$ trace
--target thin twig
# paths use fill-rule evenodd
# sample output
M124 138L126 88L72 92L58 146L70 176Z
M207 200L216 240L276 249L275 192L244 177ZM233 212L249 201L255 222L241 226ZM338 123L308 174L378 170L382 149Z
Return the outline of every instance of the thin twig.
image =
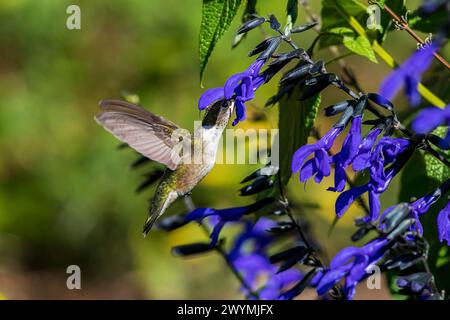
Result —
M419 44L424 45L425 41L410 28L408 22L401 18L391 9L385 4L384 9L393 19L395 21L401 26L402 30L404 30L414 38ZM439 54L435 51L434 50L433 54L435 58L439 61L448 69L450 69L450 64Z
M288 201L286 197L285 197L283 185L281 180L281 176L280 169L277 174L278 186L279 187L281 200L286 203L287 203L286 209L287 215L290 220L290 221L294 226L299 236L304 243L307 248L311 250L313 258L318 265L319 267L323 268L324 264L319 257L318 253L314 247L310 244L301 228L301 227L293 216L291 210L290 210Z

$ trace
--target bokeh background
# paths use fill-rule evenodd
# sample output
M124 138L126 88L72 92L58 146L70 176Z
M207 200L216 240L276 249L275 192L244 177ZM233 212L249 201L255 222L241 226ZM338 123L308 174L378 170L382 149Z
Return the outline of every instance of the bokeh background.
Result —
M143 178L143 170L131 171L129 165L137 156L130 150L117 150L118 142L94 122L93 117L98 110L97 101L106 98L119 98L124 91L139 94L142 104L155 113L165 116L181 126L190 129L201 116L196 107L197 99L204 89L200 88L197 50L201 11L201 0L174 1L114 0L83 1L49 0L0 0L0 298L56 298L195 299L240 298L237 282L218 256L208 255L193 259L174 258L169 251L172 246L206 238L200 229L193 224L170 234L155 231L145 240L141 233L152 188L137 196L135 190ZM329 257L350 243L353 218L361 213L356 206L340 221L331 236L328 231L333 220L335 194L324 191L331 180L319 185L310 183L305 187L293 179L289 188L289 197L317 206L298 213L309 221L314 235ZM239 181L256 167L249 165L217 165L209 175L193 192L193 199L198 206L226 207L247 204L252 200L238 197ZM220 86L228 76L245 68L251 62L246 53L263 38L263 34L254 31L235 51L229 48L240 20L236 18L231 28L221 40L211 58L203 84L207 87ZM365 91L377 91L380 81L390 72L383 62L374 64L363 58L351 56L345 60L354 68ZM392 32L387 39L386 48L398 61L402 61L412 53L417 44L403 32ZM249 106L250 118L258 119L265 102L276 91L276 82L259 90L256 98ZM239 127L277 128L277 107L264 111L263 120L243 122ZM74 263L82 269L82 290L71 291L66 288L66 268ZM81 8L82 30L66 30L66 7L77 3ZM259 12L265 15L272 13L284 18L284 6L275 1L260 1ZM323 107L344 97L339 92L330 87L324 95ZM383 200L384 208L396 202L397 187L395 182ZM298 37L299 46L307 46L315 36L314 30ZM388 298L386 289L363 293L363 297ZM180 213L185 210L181 201L168 209L168 214ZM318 127L323 133L330 126L329 121L320 117ZM327 50L318 50L314 58L331 59ZM314 11L320 13L320 1L311 1ZM406 106L402 97L396 100L398 106ZM305 21L305 14L300 9L300 20ZM433 84L429 72L425 81ZM448 47L441 53L449 57ZM412 9L418 1L410 1Z

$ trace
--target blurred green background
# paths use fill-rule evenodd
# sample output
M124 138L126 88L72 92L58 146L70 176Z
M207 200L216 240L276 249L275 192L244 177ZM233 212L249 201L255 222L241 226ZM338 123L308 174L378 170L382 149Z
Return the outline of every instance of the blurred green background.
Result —
M210 255L196 259L178 259L170 255L170 247L206 237L195 225L185 227L171 234L153 232L146 240L140 235L152 189L138 196L133 192L142 180L143 170L130 171L129 166L136 156L131 150L117 150L118 142L94 122L93 117L98 110L97 101L106 98L118 98L124 90L138 94L142 103L153 112L165 116L181 126L192 130L194 120L201 119L195 103L204 89L200 88L197 49L201 12L201 0L176 1L112 0L87 1L43 0L0 0L0 298L189 298L239 298L238 284L218 256ZM330 256L349 243L352 230L352 219L361 213L356 207L340 221L334 232L329 237L327 233L333 219L335 194L325 191L331 179L320 185L310 183L305 187L293 179L289 192L292 198L318 204L321 208L301 213L308 219L318 240ZM251 202L237 195L239 181L256 167L248 165L217 165L210 174L192 193L196 205L222 208ZM204 87L221 86L228 76L245 68L251 62L246 53L263 38L263 34L254 31L237 49L231 51L230 45L239 22L238 17L214 51L207 69ZM351 56L345 60L354 67L364 89L373 92L389 70L382 62L376 65L363 58ZM415 48L415 42L404 33L394 32L388 37L386 48L399 61L403 61ZM249 106L249 115L260 113L265 102L276 90L276 80L258 91L257 97ZM66 287L66 267L73 264L80 265L82 272L82 290L69 291ZM77 3L81 8L81 30L67 30L66 25L66 7ZM277 126L277 108L267 109L265 120L257 122L248 121L239 125L243 129L254 126L272 128ZM284 18L284 6L275 1L260 1L259 12L265 15L272 13ZM324 95L323 106L341 100L342 94L331 88ZM384 208L396 202L397 189L395 183L384 200ZM299 46L308 46L315 35L313 30L297 38ZM181 201L171 207L167 213L181 213L184 209ZM320 118L318 128L324 133L331 123ZM331 59L327 50L316 52L315 58ZM320 12L320 1L311 1L316 12ZM370 297L382 297L387 293L369 292ZM300 21L305 21L304 13L300 10Z

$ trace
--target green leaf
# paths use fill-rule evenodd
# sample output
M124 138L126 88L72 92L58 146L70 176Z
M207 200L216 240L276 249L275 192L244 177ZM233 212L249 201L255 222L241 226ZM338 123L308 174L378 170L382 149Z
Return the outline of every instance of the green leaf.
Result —
M332 27L324 32L321 36L320 34L321 38L319 43L321 48L324 48L329 46L342 44L344 36L353 37L353 39L356 35L353 29L352 29L348 27Z
M437 159L433 155L426 153L424 157L426 172L427 176L438 184L442 183L450 177L450 168ZM442 138L446 135L447 127L441 126L434 130L433 133L438 136ZM450 150L444 153L449 157L450 155Z
M288 18L288 22L292 23L293 25L296 21L298 16L298 0L288 0L286 10Z
M359 55L366 57L371 61L375 63L379 63L378 62L376 58L374 50L373 50L370 42L367 38L363 36L359 36L355 38L344 36L343 39L343 45L351 51Z
M246 8L245 9L241 20L243 24L244 23L252 19L252 14L256 14L257 13L256 8L257 0L247 0ZM242 41L246 36L247 33L244 33L236 35L232 43L232 49L236 48Z
M339 13L339 10L334 1L326 0L322 0L321 20L322 22L321 33L340 34L335 32L341 29L345 30L345 29L353 31L348 25L346 18ZM362 23L362 22L367 14L364 6L356 3L350 0L335 0L347 13L355 18ZM325 35L320 38L319 46L322 48L334 45L342 44L343 38L332 35Z
M334 38L334 41L338 41L351 51L359 55L367 57L370 60L375 63L378 63L374 50L373 50L370 42L366 37L360 36L356 36L355 32L351 28L347 27L333 27L326 32L335 35L328 38Z
M321 20L322 22L322 31L326 31L332 28L340 27L344 27L348 25L346 20L343 16L338 13L338 9L333 1L327 0L322 0ZM351 0L336 0L337 3L350 15L362 22L364 16L367 16L365 5L356 2Z
M291 176L291 162L294 152L299 148L307 143L307 140L313 127L321 101L321 96L317 95L305 101L299 101L301 90L296 88L291 96L285 96L280 100L279 107L279 141L280 145L279 149L280 159L281 180L284 186L288 183Z
M376 0L375 3L383 9L384 9L384 7L386 0Z
M330 29L329 28L328 32L337 35L335 36L350 37L355 38L355 32L349 27L335 27Z
M217 42L229 27L239 8L242 0L203 0L202 13L202 17L199 40L200 75L200 79L202 79L209 58Z

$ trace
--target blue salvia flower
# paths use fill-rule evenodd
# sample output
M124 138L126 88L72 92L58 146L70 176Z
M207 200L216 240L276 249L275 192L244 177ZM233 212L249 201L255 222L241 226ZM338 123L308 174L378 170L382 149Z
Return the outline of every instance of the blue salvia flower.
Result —
M335 187L328 188L328 190L340 192L344 190L346 183L346 178L345 169L351 164L358 153L358 149L361 144L362 140L361 132L362 116L357 116L353 118L352 123L349 132L344 141L340 152L333 157L333 162L335 166Z
M315 181L319 184L323 178L330 175L330 163L332 162L332 158L328 155L328 151L332 146L336 138L343 130L345 126L338 126L333 128L314 144L306 145L299 148L294 154L292 160L292 172L295 173L300 171L300 181L304 182L313 176ZM313 158L307 161L306 160L311 154L315 154Z
M265 252L267 246L271 243L273 239L273 235L266 230L276 226L276 222L270 219L262 217L255 223L250 221L246 221L243 231L235 237L233 248L230 250L229 255L230 259L234 260L241 255L241 252L246 242L250 240L252 241L252 252L260 254Z
M228 100L233 99L235 100L236 114L236 118L233 122L233 126L239 122L245 120L246 116L246 111L245 102L252 100L254 97L254 93L265 81L265 76L258 74L265 63L265 59L258 59L248 67L244 72L238 73L229 77L223 87L213 88L206 90L200 98L198 102L198 109L203 110L215 102L224 99Z
M282 291L288 286L293 283L301 280L302 274L297 269L289 269L277 274L277 267L270 263L267 253L267 248L273 239L273 236L266 231L266 230L277 225L275 222L266 218L260 218L255 224L248 222L241 234L236 237L233 246L228 255L228 259L242 275L245 283L254 290L258 292L258 296L262 299L268 300L277 299ZM250 294L244 286L241 289L246 296ZM264 283L260 283L261 278L266 279Z
M442 296L433 288L432 283L434 283L433 275L429 273L425 272L418 272L408 275L397 278L396 282L397 286L405 292L410 292L413 294L418 296L420 300L443 300Z
M237 258L233 263L236 268L243 276L244 281L254 290L258 292L259 298L265 300L274 300L278 298L283 290L288 286L303 279L300 271L295 269L289 269L279 273L277 273L277 268L270 263L267 256L261 254L245 253ZM258 280L266 278L266 281L258 286ZM245 295L250 295L246 288L241 288Z
M380 135L383 129L376 127L369 132L363 140L358 149L357 154L353 160L353 164L352 167L354 171L361 171L366 169L370 167L370 159L372 152L373 147L379 135Z
M233 208L222 209L218 210L210 208L198 208L192 211L186 215L185 220L189 222L194 221L200 221L208 217L217 216L217 219L211 219L210 224L212 225L213 229L210 236L211 240L211 247L217 244L220 233L226 223L240 220L246 212L246 207L237 207Z
M213 228L210 236L211 240L211 246L216 245L219 237L220 233L225 225L230 222L235 222L240 220L243 216L256 211L269 204L273 202L273 198L266 198L261 200L260 200L253 204L246 206L222 209L203 208L199 208L195 209L187 214L185 218L185 222L189 222L194 221L200 222L204 219L209 217L210 223Z
M368 272L371 267L381 260L387 249L389 241L384 238L378 238L361 247L348 247L340 251L331 261L329 269L322 271L316 275L310 284L317 286L317 292L319 296L325 295L329 290L344 278L345 278L344 293L347 299L351 299L354 297L356 285L369 275Z
M407 234L406 240L414 240L414 233L417 233L419 236L423 236L423 228L420 221L420 217L424 214L429 211L430 207L439 200L440 197L448 192L450 188L450 179L443 183L440 187L426 195L411 203L401 203L386 209L381 218L379 226L376 228L383 233L391 232L395 220L398 224L398 222L408 217L411 220L415 222L407 228L413 233ZM450 241L450 205L447 203L446 207L439 213L437 220L439 238L442 243L445 240Z
M346 176L345 169L354 162L353 161L357 155L362 142L361 128L363 115L368 99L368 95L363 95L349 106L341 119L345 119L345 113L352 112L352 123L349 132L344 141L340 152L333 157L333 161L335 168L335 186L327 189L333 191L341 192L344 190L346 183Z
M449 245L450 247L450 201L440 212L437 219L438 229L439 238L440 242L442 242L447 241L447 245Z
M448 105L443 109L435 107L430 107L423 110L419 113L412 123L412 129L418 133L424 134L428 133L432 131L440 125L450 126L450 105ZM444 140L450 143L450 129L444 139Z
M415 219L416 223L411 227L411 231L417 232L421 237L423 234L423 228L420 222L420 216L427 212L431 206L439 199L442 193L440 189L437 190L411 203L410 208L410 214L409 212L410 217Z
M394 97L401 88L405 87L406 94L412 106L417 106L420 102L421 98L417 88L423 73L427 70L431 63L433 58L433 54L437 49L438 46L435 42L426 47L415 52L400 66L389 74L389 75L382 83L379 92L380 95L390 100Z
M351 204L364 193L368 192L369 198L370 216L366 218L373 221L378 219L380 211L380 202L379 197L387 188L394 177L400 170L402 166L387 166L393 164L397 159L410 145L410 141L406 139L398 138L383 137L379 141L370 157L369 163L361 164L362 167L370 165L370 181L365 185L356 187L344 192L337 198L335 206L337 216L341 217Z

